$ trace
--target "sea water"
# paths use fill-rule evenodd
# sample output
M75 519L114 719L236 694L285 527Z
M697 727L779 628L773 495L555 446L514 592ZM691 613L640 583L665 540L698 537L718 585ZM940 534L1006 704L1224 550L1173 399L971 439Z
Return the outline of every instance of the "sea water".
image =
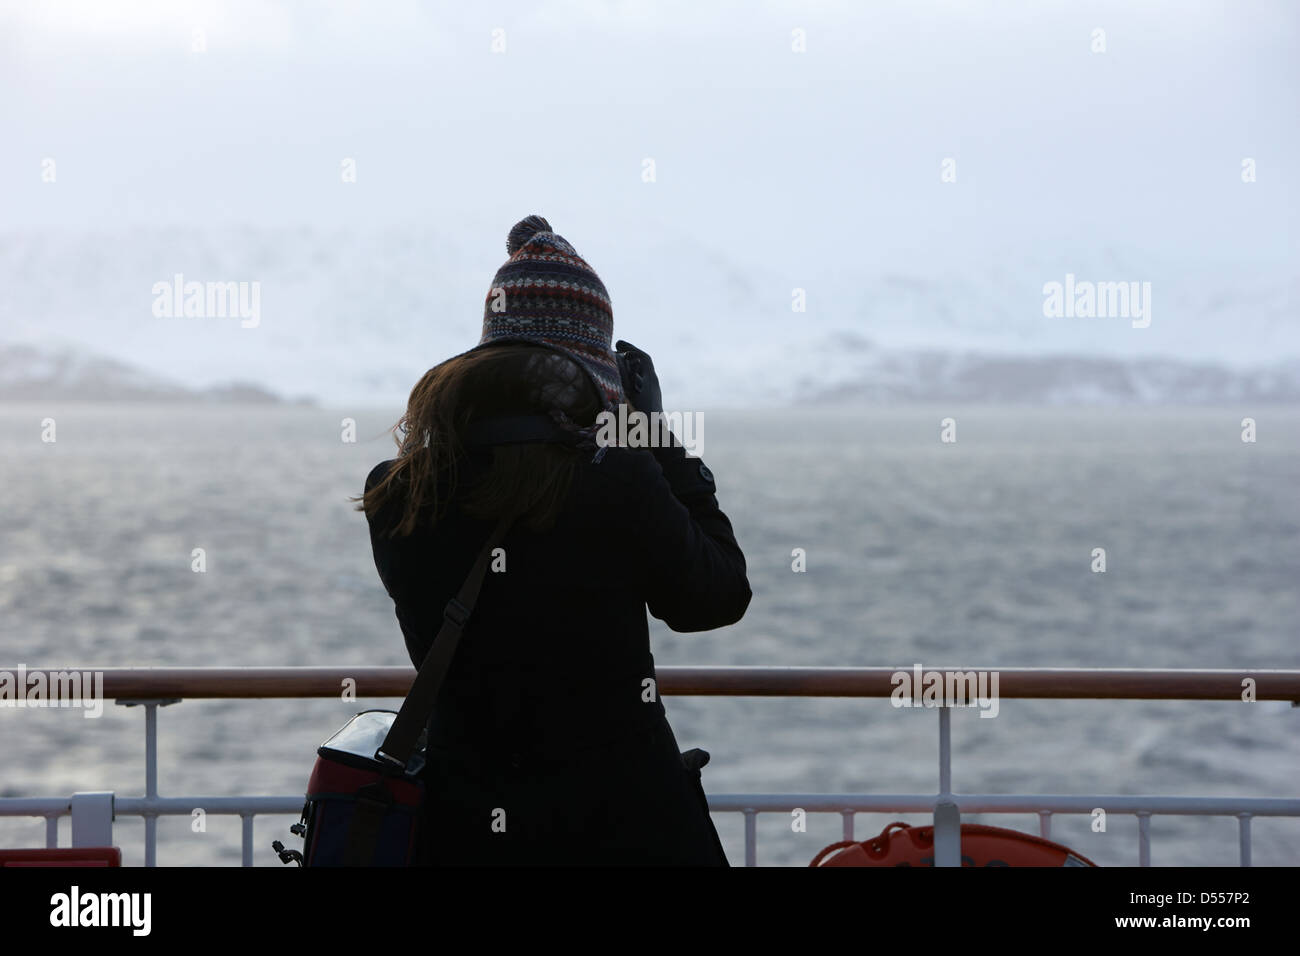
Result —
M746 557L755 598L741 623L712 633L674 634L652 619L652 645L659 665L1300 668L1300 410L1283 408L1070 409L906 407L709 412L704 454ZM392 455L396 409L59 404L0 408L0 666L407 665L393 609L374 571L364 519L349 502L373 464ZM993 721L972 709L953 712L953 787L957 792L1295 797L1300 789L1300 711L1285 703L1003 700ZM937 711L894 708L889 699L668 698L665 704L682 748L703 747L713 755L702 776L709 792L933 793L938 785ZM301 794L318 744L359 708L396 706L395 700L191 700L159 710L159 791L165 795ZM94 721L76 709L0 709L0 796L49 796L96 789L136 796L144 790L143 712L109 703ZM1152 863L1236 865L1237 820L1156 816L1151 823ZM197 815L159 820L159 864L238 864L239 818ZM776 812L758 816L758 862L801 866L842 833L839 814L809 814L806 833ZM1137 821L1116 813L1099 832L1088 816L1056 817L1051 835L1101 864L1137 863ZM1252 823L1256 865L1300 863L1300 821L1260 818ZM270 840L297 846L282 815L256 819L255 862L277 866ZM0 846L43 846L44 821L0 819ZM127 865L143 862L142 821L122 816L114 829ZM714 814L732 863L743 862L743 817ZM859 839L896 818L924 824L924 815L858 815ZM971 818L1038 833L1036 815ZM1242 419L1255 419L1255 442L1242 442Z

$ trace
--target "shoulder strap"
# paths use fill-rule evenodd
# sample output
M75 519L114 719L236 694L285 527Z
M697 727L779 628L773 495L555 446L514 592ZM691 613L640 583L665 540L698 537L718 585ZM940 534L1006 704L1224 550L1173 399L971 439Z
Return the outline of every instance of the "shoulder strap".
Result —
M459 592L445 607L443 622L387 735L375 755L377 759L401 768L406 767L415 749L419 737L431 717L437 694L446 675L465 626L475 606L492 552L513 522L514 516L508 514L502 517L483 548Z

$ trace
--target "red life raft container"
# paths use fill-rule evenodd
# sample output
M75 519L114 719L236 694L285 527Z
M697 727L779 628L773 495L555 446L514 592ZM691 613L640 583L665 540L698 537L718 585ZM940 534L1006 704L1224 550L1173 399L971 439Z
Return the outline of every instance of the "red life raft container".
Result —
M118 847L73 847L71 848L55 848L0 850L0 867L121 867L121 853Z
M973 824L963 824L961 828L962 867L998 866L1073 866L1096 867L1095 863L1066 847L1048 840L1010 829ZM934 866L933 825L914 827L901 822L890 823L877 837L859 842L844 841L831 844L817 854L809 866Z

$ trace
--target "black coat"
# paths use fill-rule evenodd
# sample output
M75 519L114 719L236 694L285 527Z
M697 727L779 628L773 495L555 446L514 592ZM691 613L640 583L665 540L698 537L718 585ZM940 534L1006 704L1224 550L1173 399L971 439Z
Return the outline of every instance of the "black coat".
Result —
M702 631L738 622L752 598L743 555L716 500L712 473L678 447L648 450L609 448L598 462L583 456L566 505L554 529L539 534L517 525L504 537L505 572L489 572L437 702L430 727L425 852L427 862L463 864L648 863L727 865L705 802L698 771L681 758L657 691L645 609L677 631ZM490 523L465 517L453 504L438 523L399 538L381 536L400 504L394 499L370 521L374 561L395 608L411 659L418 667L440 625L446 603L458 591L491 530ZM366 488L381 480L391 461L372 470Z

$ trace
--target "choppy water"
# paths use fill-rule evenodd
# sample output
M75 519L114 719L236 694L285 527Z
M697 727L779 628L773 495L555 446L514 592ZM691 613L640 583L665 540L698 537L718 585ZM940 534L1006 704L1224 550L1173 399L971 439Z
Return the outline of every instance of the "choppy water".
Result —
M744 622L719 632L678 636L651 621L659 664L1300 667L1300 413L1293 409L1067 410L902 408L854 412L706 413L704 452L748 558L755 597ZM0 409L0 666L407 664L399 630L372 566L364 520L348 503L373 463L390 456L392 411L280 408L23 406ZM997 720L954 714L954 789L987 792L1295 796L1300 786L1300 711L1281 703L1003 701ZM894 710L887 701L680 698L666 701L680 744L712 751L704 780L709 791L931 792L938 786L935 712ZM165 794L300 794L317 744L356 710L392 701L189 701L160 712L160 790ZM143 718L139 710L110 706L99 721L72 710L0 710L3 795L49 795L101 788L132 795L143 791ZM1234 819L1154 819L1153 863L1236 863ZM160 863L238 863L238 819L212 817L203 835L178 818L160 821ZM838 816L812 815L808 834L791 834L788 817L759 817L759 862L802 864L840 833ZM1057 819L1053 835L1106 865L1136 862L1136 821L1112 816L1107 833L1091 833L1084 818ZM1254 822L1256 864L1300 863L1300 821L1260 819ZM277 866L268 843L287 838L288 817L266 817L256 823L257 862ZM0 820L0 845L42 845L42 822ZM142 861L142 825L122 818L116 831L128 864ZM740 816L716 815L733 863L743 860ZM957 417L958 443L940 444L939 419ZM1241 443L1240 420L1257 418L1259 442ZM357 419L358 442L339 440L343 416ZM1036 832L1035 817L983 818ZM808 573L791 573L793 548L807 550ZM863 815L857 832L877 832L889 818ZM1095 546L1107 549L1107 573L1089 570ZM206 549L207 573L190 571L195 547ZM45 417L56 418L57 442L40 441Z

